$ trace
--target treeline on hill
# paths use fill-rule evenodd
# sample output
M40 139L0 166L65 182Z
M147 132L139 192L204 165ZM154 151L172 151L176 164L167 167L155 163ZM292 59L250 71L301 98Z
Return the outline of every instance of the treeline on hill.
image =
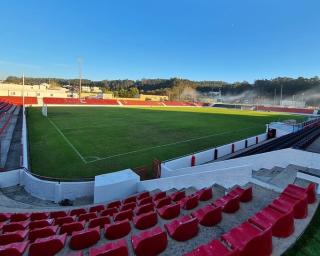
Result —
M318 76L311 78L306 78L300 77L295 79L293 78L282 77L271 79L257 80L251 83L245 81L241 82L230 83L222 81L193 81L185 79L172 78L170 79L154 79L130 80L111 80L93 81L86 79L82 80L82 86L96 86L101 87L104 92L111 91L117 96L122 97L134 97L139 93L166 95L172 100L183 100L197 97L200 95L211 95L220 91L223 96L229 96L231 100L233 96L242 96L247 99L262 98L273 100L274 99L279 99L282 87L282 93L283 99L306 100L308 105L317 106L320 104L320 80ZM68 79L50 78L50 82L62 86L69 85L76 88L79 84L79 79ZM25 84L34 84L49 83L49 78L25 78ZM21 83L22 79L18 77L10 76L4 81L8 83ZM234 97L238 100L242 97ZM189 94L193 94L190 98Z

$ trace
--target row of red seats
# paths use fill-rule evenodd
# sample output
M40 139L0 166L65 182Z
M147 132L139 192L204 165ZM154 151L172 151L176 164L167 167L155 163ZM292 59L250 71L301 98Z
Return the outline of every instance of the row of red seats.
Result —
M281 107L263 106L257 106L256 109L260 111L264 111L281 112L296 113L309 114L313 114L314 110L313 109L295 108Z
M1 101L16 105L22 105L23 103L23 97L19 96L0 96L0 101ZM37 102L37 97L24 97L24 103L28 105L35 105L39 102Z
M184 102L170 101L166 101L163 103L167 106L195 106L195 104L190 102Z
M118 100L120 101L122 105L137 106L163 106L162 102L153 101L149 101L133 100Z
M46 104L64 104L69 105L67 104L82 105L119 105L118 101L115 99L98 99L88 98L84 99L74 98L62 98L48 97L44 97L42 101Z
M305 218L307 215L307 204L316 202L315 185L311 183L307 188L303 188L296 185L290 184L281 194L281 195L265 208L260 211L243 223L222 235L221 240L213 240L207 244L202 245L191 252L186 254L185 256L269 256L272 252L272 236L281 237L287 237L291 235L294 230L294 218Z

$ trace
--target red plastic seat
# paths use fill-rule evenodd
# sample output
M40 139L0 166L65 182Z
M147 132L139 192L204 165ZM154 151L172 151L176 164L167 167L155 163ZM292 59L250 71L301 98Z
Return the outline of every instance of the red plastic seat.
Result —
M229 250L221 241L217 240L213 240L207 244L204 244L200 246L192 251L184 255L185 256L237 256L239 255L237 250Z
M266 229L262 231L248 222L245 222L240 225L232 229L228 232L222 235L221 239L225 241L227 244L231 245L231 248L240 252L240 256L270 256L272 252L272 233L270 228Z
M178 191L176 192L175 192L172 194L170 196L172 200L177 202L178 201L179 201L186 196L185 193L185 191Z
M29 256L41 256L39 255L53 256L57 253L64 247L67 236L66 234L62 235L56 235L44 238L35 239L37 240L29 246Z
M112 240L121 238L127 235L131 230L131 228L129 220L122 220L124 221L119 221L114 223L105 225L105 237L108 239Z
M287 210L289 211L285 213L279 211L275 209L270 206L267 206L267 207L263 209L250 218L249 221L258 227L263 230L272 229L272 235L278 237L287 237L291 235L293 233L294 229L294 221L293 208Z
M175 204L166 205L162 207L157 209L158 214L164 219L172 219L178 217L180 213L180 205L177 203L173 203Z
M118 212L118 208L114 207L110 208L108 208L104 210L100 213L100 216L113 216L113 214Z
M207 205L197 210L193 212L192 211L192 216L197 218L200 224L204 226L212 226L220 222L222 218L222 208L211 205Z
M204 188L200 190L195 193L196 194L198 195L200 201L206 201L211 199L213 195L211 186L210 188Z
M108 204L107 208L116 208L120 207L121 203L121 201L117 200L118 201L113 201L109 203Z
M75 209L71 210L69 215L72 216L79 216L79 215L87 213L86 209L82 208L78 209Z
M134 202L130 202L132 203L127 203L122 205L120 209L120 211L130 210L128 209L133 210L134 210L136 206L136 203Z
M11 214L7 213L0 213L0 222L4 222L10 219Z
M306 194L304 198L294 198L286 194L281 194L278 199L274 200L271 206L275 208L288 208L287 204L288 205L292 206L294 210L294 218L299 219L303 219L307 217L308 213L308 203L307 196Z
M64 224L61 226L60 231L59 233L62 234L67 233L67 235L71 235L73 233L71 232L80 231L84 229L85 221L80 221L82 222L78 221L80 222L75 222Z
M193 218L187 215L183 216L178 219L176 219L169 223L166 223L165 226L170 236L174 239L178 241L185 241L190 239L197 235L198 231L198 222L197 218Z
M32 242L39 238L43 238L51 236L56 235L58 228L58 226L48 226L50 227L39 228L31 230L29 233L28 239Z
M91 248L89 252L89 256L128 256L128 251L127 244L125 240L121 240L114 242L105 244L101 246L93 248Z
M39 220L30 222L29 227L30 230L37 228L41 228L45 227L50 226L53 224L53 219L47 219L45 220Z
M114 217L114 221L118 221L125 220L125 219L132 220L133 215L133 211L129 209L130 210L121 211L117 213L115 213L113 217Z
M136 235L133 235L131 239L133 248L136 256L152 256L157 255L164 251L166 249L167 245L167 235L165 231L163 231L160 227L156 227L152 229L147 231L142 232Z
M89 212L100 212L104 210L105 209L104 205L98 205L90 207Z
M139 195L135 198L139 201L145 198L150 196L150 194L147 190L146 192L143 192L139 194Z
M0 245L6 245L11 243L22 242L26 237L28 233L28 232L26 229L25 231L21 231L9 232L0 235Z
M136 196L131 196L127 198L122 201L122 204L133 203L131 202L136 202Z
M252 187L249 187L245 189L240 187L236 187L228 193L229 195L234 196L239 196L239 200L242 202L248 202L252 200Z
M28 221L21 221L19 222L14 222L8 223L4 225L3 226L2 228L3 232L12 232L20 230L25 230L28 226L30 222Z
M10 218L11 222L16 222L25 221L29 219L30 215L30 213L15 213L11 215Z
M162 191L157 193L153 196L153 200L156 201L162 198L166 197L166 192Z
M64 211L56 211L54 212L50 212L50 218L56 219L58 218L65 217L69 215L69 213Z
M81 214L79 215L78 220L79 221L87 221L91 219L97 218L97 214L94 212L88 212L90 213Z
M102 228L106 225L104 224L109 224L110 222L110 220L108 216L104 216L96 218L90 220L89 225L88 227L91 228L98 227L98 225L101 229Z
M316 200L316 194L315 190L316 186L314 183L310 183L307 188L304 188L294 184L289 184L285 189L283 192L286 193L296 196L300 196L302 194L306 193L308 197L308 203L311 204L315 202Z
M33 212L30 217L31 221L41 220L46 219L49 217L49 213L45 212Z
M193 208L197 207L199 202L198 195L194 194L195 195L192 195L185 197L180 200L180 205L183 209L188 210L195 209Z
M133 222L136 228L139 229L146 229L152 227L157 224L158 220L156 212L150 212L146 213L136 216L133 218Z
M213 205L217 207L222 207L222 210L227 213L232 213L236 212L239 208L240 207L239 202L239 196L236 196L226 195L222 197L213 202Z
M149 204L153 202L153 198L150 196L143 198L142 199L138 201L138 205L141 206L147 204Z
M22 256L26 250L28 246L28 242L19 242L15 243L12 243L7 245L1 246L0 247L0 256Z
M154 202L155 203L155 207L157 208L161 208L166 205L170 204L171 202L172 201L170 196L166 196Z
M135 215L138 215L149 212L154 210L154 206L151 202L150 204L146 204L136 208L135 211Z
M99 241L100 237L100 228L98 227L94 227L96 228L90 228L90 229L73 232L70 240L69 247L74 250L79 250L87 248L95 244Z
M55 219L54 224L54 225L58 225L60 226L64 224L71 223L75 221L75 218L71 216L68 216L64 217L59 217Z

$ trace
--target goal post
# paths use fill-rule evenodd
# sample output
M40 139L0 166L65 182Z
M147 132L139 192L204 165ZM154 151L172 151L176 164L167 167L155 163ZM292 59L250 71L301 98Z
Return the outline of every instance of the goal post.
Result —
M42 109L42 115L46 117L47 117L48 113L47 108L47 104L43 104Z

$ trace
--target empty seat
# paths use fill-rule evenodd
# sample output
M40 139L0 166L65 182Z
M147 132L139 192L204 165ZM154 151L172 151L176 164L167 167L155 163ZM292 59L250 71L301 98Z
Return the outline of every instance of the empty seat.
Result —
M157 193L153 196L153 200L156 201L162 198L166 197L166 192L162 191Z
M47 219L49 217L49 213L45 212L33 212L30 217L31 222L32 221L39 220Z
M74 250L79 250L87 248L95 244L99 241L100 237L100 227L96 227L94 228L90 228L90 229L73 232L70 240L69 247Z
M10 218L11 222L17 222L24 221L29 219L30 215L29 213L15 213L11 215Z
M252 200L252 187L249 187L245 189L240 187L236 187L228 193L229 195L234 196L239 196L239 200L242 202L248 202Z
M68 212L62 211L56 211L54 212L50 212L50 216L49 214L50 218L51 218L55 219L68 216L69 214Z
M89 212L91 213L80 214L78 218L78 221L87 221L91 219L97 218L97 214L94 212Z
M31 230L29 233L28 239L32 242L39 238L43 238L51 236L56 235L58 227L59 226L48 226L50 227L39 228Z
M143 198L142 199L138 201L138 204L139 206L151 203L153 202L153 198L150 196Z
M89 256L126 256L128 255L128 251L127 244L125 240L121 240L114 242L105 244L101 246L93 248L91 248L89 252Z
M192 216L197 218L200 224L204 226L212 226L220 222L222 218L222 208L211 205L207 205L197 210L193 212L192 211Z
M236 250L229 250L221 241L217 240L213 240L207 244L204 244L200 246L192 251L184 255L185 256L238 256L238 251Z
M89 212L100 212L104 210L105 209L104 205L95 205L97 206L93 206L89 208Z
M114 214L114 221L118 221L125 220L125 219L132 220L133 215L133 211L129 209L130 210L121 211L117 213Z
M193 209L198 206L199 200L197 195L195 194L193 195L192 195L185 197L180 200L180 204L183 209L188 210Z
M14 222L8 223L4 225L3 226L2 228L3 232L12 232L20 230L24 230L28 227L29 223L29 221L21 221L19 222Z
M198 196L200 201L206 201L211 199L213 195L211 186L210 188L204 188L196 192L196 193Z
M271 255L272 251L272 238L271 229L266 229L262 231L248 222L245 222L240 225L232 229L228 232L224 234L221 238L235 250L239 250L241 256L255 256L259 255L264 256Z
M123 204L132 203L132 202L136 202L136 196L131 196L127 198L122 201Z
M131 228L129 220L122 220L124 221L119 221L114 223L105 225L105 237L108 239L112 240L121 238L127 235L131 230Z
M307 196L306 194L304 198L295 198L290 196L286 194L281 194L278 199L274 200L271 205L272 207L277 208L283 209L284 208L288 208L289 206L293 207L294 213L294 218L299 219L303 219L307 217L308 213L308 203Z
M78 209L74 209L70 211L70 216L79 216L79 215L87 213L86 209L82 208Z
M26 231L20 231L10 232L3 234L0 235L0 245L6 245L11 243L22 242L26 237L28 233L28 231L24 230Z
M0 256L22 256L26 250L28 246L28 242L19 242L15 243L12 243L7 245L1 246L0 247Z
M177 217L180 213L180 205L177 203L172 204L166 205L162 207L157 209L158 214L164 219L172 219Z
M84 229L85 221L78 221L80 222L75 222L64 224L61 226L60 231L59 233L62 234L67 233L67 235L71 235L72 233L72 232L76 231L80 231Z
M147 204L146 204L136 208L135 211L135 215L138 215L149 212L154 210L154 205L151 203Z
M291 235L293 233L294 229L294 224L293 209L288 209L287 213L281 212L269 206L267 206L267 207L263 209L250 218L249 221L258 227L263 230L272 229L272 235L278 237L287 237Z
M11 214L7 213L0 213L0 222L4 222L8 220L9 219L10 219Z
M136 228L139 229L146 229L152 227L157 224L158 221L156 212L149 212L147 213L141 214L133 218L133 222Z
M222 197L213 202L213 206L214 205L217 207L222 207L222 210L227 213L232 213L236 212L239 208L240 207L239 202L239 197L238 195L236 196L226 195Z
M56 235L44 238L35 239L37 240L29 246L29 256L38 256L40 255L53 256L57 253L64 247L67 236L68 235L65 234L61 235Z
M51 226L53 222L53 219L48 219L44 220L39 220L30 222L29 227L29 229L41 228L49 226Z
M147 191L145 192L140 193L137 197L136 197L138 201L142 199L150 196L150 193Z
M155 206L156 208L160 208L171 203L171 201L172 201L170 196L166 196L156 201L155 202Z
M133 248L136 256L152 256L157 255L164 251L166 249L167 245L167 235L165 231L163 231L160 227L156 227L152 229L147 231L142 232L136 235L133 235L131 239Z
M197 218L193 218L187 215L174 220L170 223L166 223L165 226L170 236L174 239L178 241L185 241L190 239L197 235L198 231L198 222Z
M293 195L298 196L302 194L306 193L308 198L308 203L311 204L315 202L316 200L316 194L315 190L316 186L314 183L310 183L307 188L301 187L297 185L293 184L289 184L285 189L283 192L283 193L287 193Z
M118 212L118 208L116 207L111 207L113 208L108 208L100 212L100 216L113 216L113 214Z
M71 216L68 216L64 217L59 217L55 219L54 224L54 225L58 225L60 226L64 224L71 223L75 221L75 218Z
M108 204L107 208L112 208L116 207L116 208L120 207L121 203L121 201L117 200L118 201L113 201L109 203Z
M136 203L134 202L130 202L132 203L127 203L122 205L120 209L120 211L130 210L128 209L133 210L134 210L136 206Z
M177 202L178 201L179 201L186 196L185 193L185 191L178 191L176 192L175 192L172 194L170 196L172 200Z
M101 228L102 228L106 225L104 224L109 224L110 222L110 220L108 216L104 216L96 218L90 220L89 225L89 226L87 227L92 228L99 226Z

